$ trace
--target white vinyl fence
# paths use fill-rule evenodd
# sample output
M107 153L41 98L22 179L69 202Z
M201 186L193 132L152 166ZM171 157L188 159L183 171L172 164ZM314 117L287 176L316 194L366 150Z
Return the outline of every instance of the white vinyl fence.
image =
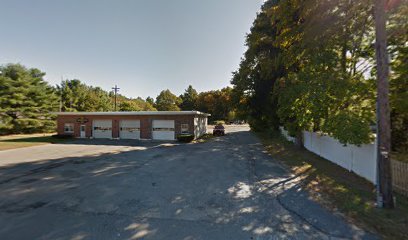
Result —
M358 146L354 145L346 145L342 144L337 140L329 136L321 135L317 133L304 131L303 133L304 147L310 151L364 178L376 185L376 150L375 143ZM293 137L289 136L286 130L280 128L282 135L286 137L290 141L294 141Z
M394 189L400 193L406 196L408 196L408 163L394 160L391 160L391 165L393 176L392 175Z

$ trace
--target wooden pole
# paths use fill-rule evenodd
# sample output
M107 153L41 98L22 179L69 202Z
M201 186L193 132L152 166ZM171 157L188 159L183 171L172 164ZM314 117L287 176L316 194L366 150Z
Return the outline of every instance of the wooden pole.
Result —
M114 111L117 111L117 93L120 88L116 87L118 86L116 84L114 88L112 88L114 91Z
M386 19L386 15L385 11L386 5L386 0L375 0L375 11L374 16L375 20L376 38L375 48L376 52L377 74L377 153L378 185L379 195L378 193L379 200L378 198L379 207L390 208L394 208L394 201L392 191L392 180L391 165L389 156L391 148L390 112L389 107L389 86L388 82L389 70L389 64L387 50Z

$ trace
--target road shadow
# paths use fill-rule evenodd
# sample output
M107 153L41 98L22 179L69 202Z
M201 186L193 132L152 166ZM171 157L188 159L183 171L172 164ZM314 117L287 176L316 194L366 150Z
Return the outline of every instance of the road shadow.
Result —
M262 151L262 146L250 132L235 132L222 137L217 137L206 143L171 145L153 144L149 147L136 150L83 157L76 157L47 160L33 163L26 163L0 168L0 235L4 239L324 239L333 234L347 238L360 239L371 236L360 230L351 228L342 218L328 213L322 217L320 211L325 211L320 207L313 205L314 209L302 214L316 216L311 223L304 220L298 209L287 210L299 203L302 209L309 207L307 196L300 194L303 190L289 188L280 192L275 191L276 184L266 185L260 184L261 181L280 182L292 176ZM333 224L322 226L326 232L321 231L313 225L313 221L329 221ZM290 204L283 206L277 198L278 194L282 195L282 201ZM97 140L104 146L106 142Z

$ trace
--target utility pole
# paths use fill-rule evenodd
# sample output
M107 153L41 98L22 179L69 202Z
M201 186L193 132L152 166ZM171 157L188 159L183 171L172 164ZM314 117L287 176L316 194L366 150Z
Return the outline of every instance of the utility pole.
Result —
M116 84L115 87L111 88L114 90L114 111L117 111L117 92L118 92L120 88L116 87L118 86Z
M394 208L394 201L392 191L392 178L390 158L391 142L390 118L389 101L389 86L388 82L389 72L389 63L387 51L386 19L386 12L385 12L387 0L375 0L375 13L374 11L376 39L375 45L377 69L377 160L378 180L377 184L378 196L377 202L379 207L390 208Z
M60 89L60 93L59 91L60 95L59 97L60 97L59 101L60 99L59 104L59 112L62 112L62 108L63 100L62 93L63 89L61 87ZM61 85L62 87L63 80L63 76L61 76Z

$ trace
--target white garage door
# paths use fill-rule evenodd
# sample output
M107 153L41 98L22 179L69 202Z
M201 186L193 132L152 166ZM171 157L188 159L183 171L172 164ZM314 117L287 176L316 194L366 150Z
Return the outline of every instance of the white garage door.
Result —
M93 123L93 137L96 138L112 138L112 120L94 120Z
M140 139L140 120L121 120L120 123L120 138L123 139Z
M174 120L153 120L152 129L153 127L152 136L153 134L152 138L156 140L174 140L175 138L175 124Z

